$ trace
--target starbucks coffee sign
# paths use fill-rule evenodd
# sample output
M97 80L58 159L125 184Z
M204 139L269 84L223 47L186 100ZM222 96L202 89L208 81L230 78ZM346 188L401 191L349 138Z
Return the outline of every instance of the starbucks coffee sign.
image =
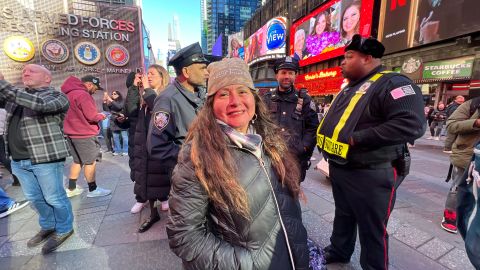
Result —
M448 60L438 61L425 63L423 71L423 79L446 79L450 78L471 77L474 59L473 55L468 57L459 58Z

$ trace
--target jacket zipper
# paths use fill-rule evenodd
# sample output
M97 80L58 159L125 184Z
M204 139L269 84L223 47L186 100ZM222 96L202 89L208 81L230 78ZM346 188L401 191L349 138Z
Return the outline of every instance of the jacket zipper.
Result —
M265 167L265 164L262 158L257 157L254 153L249 150L244 148L240 148L236 146L232 146L235 148L249 152L251 154L256 157L260 164L264 172L267 177L267 181L268 183L273 196L276 208L279 218L283 233L287 244L287 248L289 253L290 260L292 267L293 270L296 270L293 258L293 256L287 233L285 228L281 214L276 196L272 185L270 177Z

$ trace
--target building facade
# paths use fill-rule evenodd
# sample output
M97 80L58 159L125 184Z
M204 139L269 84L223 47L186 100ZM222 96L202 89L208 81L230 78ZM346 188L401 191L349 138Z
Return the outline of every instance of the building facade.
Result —
M3 51L0 55L0 66L6 79L15 84L21 85L21 72L26 64L36 64L43 65L52 72L52 85L59 88L67 77L71 75L81 77L89 74L99 77L104 88L109 92L115 90L126 93L125 81L127 74L140 68L144 68L149 61L145 61L146 52L151 51L148 40L144 36L148 34L142 24L140 7L133 5L127 5L118 1L96 1L74 0L32 0L28 1L16 0L12 1L0 0L2 11L0 15L0 39ZM99 106L101 106L102 92L94 96Z
M222 54L224 57L227 53L227 44L228 40L227 36L240 31L246 22L250 19L252 15L261 5L262 0L201 0L202 14L202 46L206 43L204 50L206 49L206 53L211 53L213 46L219 37L222 36Z
M343 81L340 70L340 65L343 58L343 48L347 41L343 20L351 7L356 5L360 15L357 21L356 32L364 36L373 36L381 39L387 49L383 62L388 69L403 73L421 86L426 103L436 104L440 101L447 103L458 94L470 97L480 95L480 18L473 13L478 5L478 0L452 1L406 0L278 0L266 2L243 27L244 37L252 35L274 16L286 16L288 23L289 41L286 48L286 54L299 57L301 67L297 80L297 88L306 87L317 100L329 102L340 89ZM256 87L275 87L276 83L273 68L273 60L266 59L249 65ZM328 32L337 33L338 39L320 48L311 44L317 26L316 22L321 20L322 14L326 14L328 18Z

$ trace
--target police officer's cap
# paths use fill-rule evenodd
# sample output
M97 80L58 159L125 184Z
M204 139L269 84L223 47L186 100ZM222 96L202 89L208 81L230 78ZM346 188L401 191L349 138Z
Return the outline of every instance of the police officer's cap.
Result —
M345 52L349 51L350 50L357 51L367 55L370 55L375 58L380 58L384 55L385 48L382 43L377 40L377 39L370 37L366 38L362 37L358 34L355 34L349 44L345 47Z
M279 59L275 62L275 66L274 69L275 73L278 73L279 70L284 69L288 69L297 72L299 68L298 60L293 58L289 56Z
M209 62L205 57L200 46L198 42L181 49L170 59L168 65L173 66L177 69L181 69L181 68L189 66L196 63L203 63L208 64Z

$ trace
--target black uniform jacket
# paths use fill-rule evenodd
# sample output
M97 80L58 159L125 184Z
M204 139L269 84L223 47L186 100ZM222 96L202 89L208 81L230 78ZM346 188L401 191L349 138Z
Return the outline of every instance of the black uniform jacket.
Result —
M176 80L164 90L155 100L154 107L152 111L152 117L150 123L150 127L148 131L147 144L148 153L150 159L158 161L158 166L170 167L173 170L177 160L178 154L187 134L190 125L203 105L205 97L205 90L201 89L193 93L187 90Z
M395 152L400 151L407 142L413 143L414 140L422 136L425 131L425 121L423 100L420 88L416 85L408 78L402 75L393 73L383 75L382 83L367 91L375 91L370 101L361 116L355 127L352 136L353 144L350 149L348 160L356 162L369 162L373 163L388 162L397 158L402 153L392 153L391 150ZM357 81L351 83L336 97L335 104L329 110L329 114L341 113L355 93L362 85L366 81L375 74L383 70L385 68L380 65L363 78ZM328 123L328 115L323 124L324 125L335 125L338 123ZM379 157L379 161L374 159Z
M281 92L277 90L265 94L264 101L271 113L272 119L284 129L285 129L285 137L288 141L288 144L290 148L300 161L308 161L312 155L316 142L316 131L319 123L316 109L311 97L307 93L303 98L303 103L300 115L295 111L296 109L299 96L299 91L292 88L287 92Z

